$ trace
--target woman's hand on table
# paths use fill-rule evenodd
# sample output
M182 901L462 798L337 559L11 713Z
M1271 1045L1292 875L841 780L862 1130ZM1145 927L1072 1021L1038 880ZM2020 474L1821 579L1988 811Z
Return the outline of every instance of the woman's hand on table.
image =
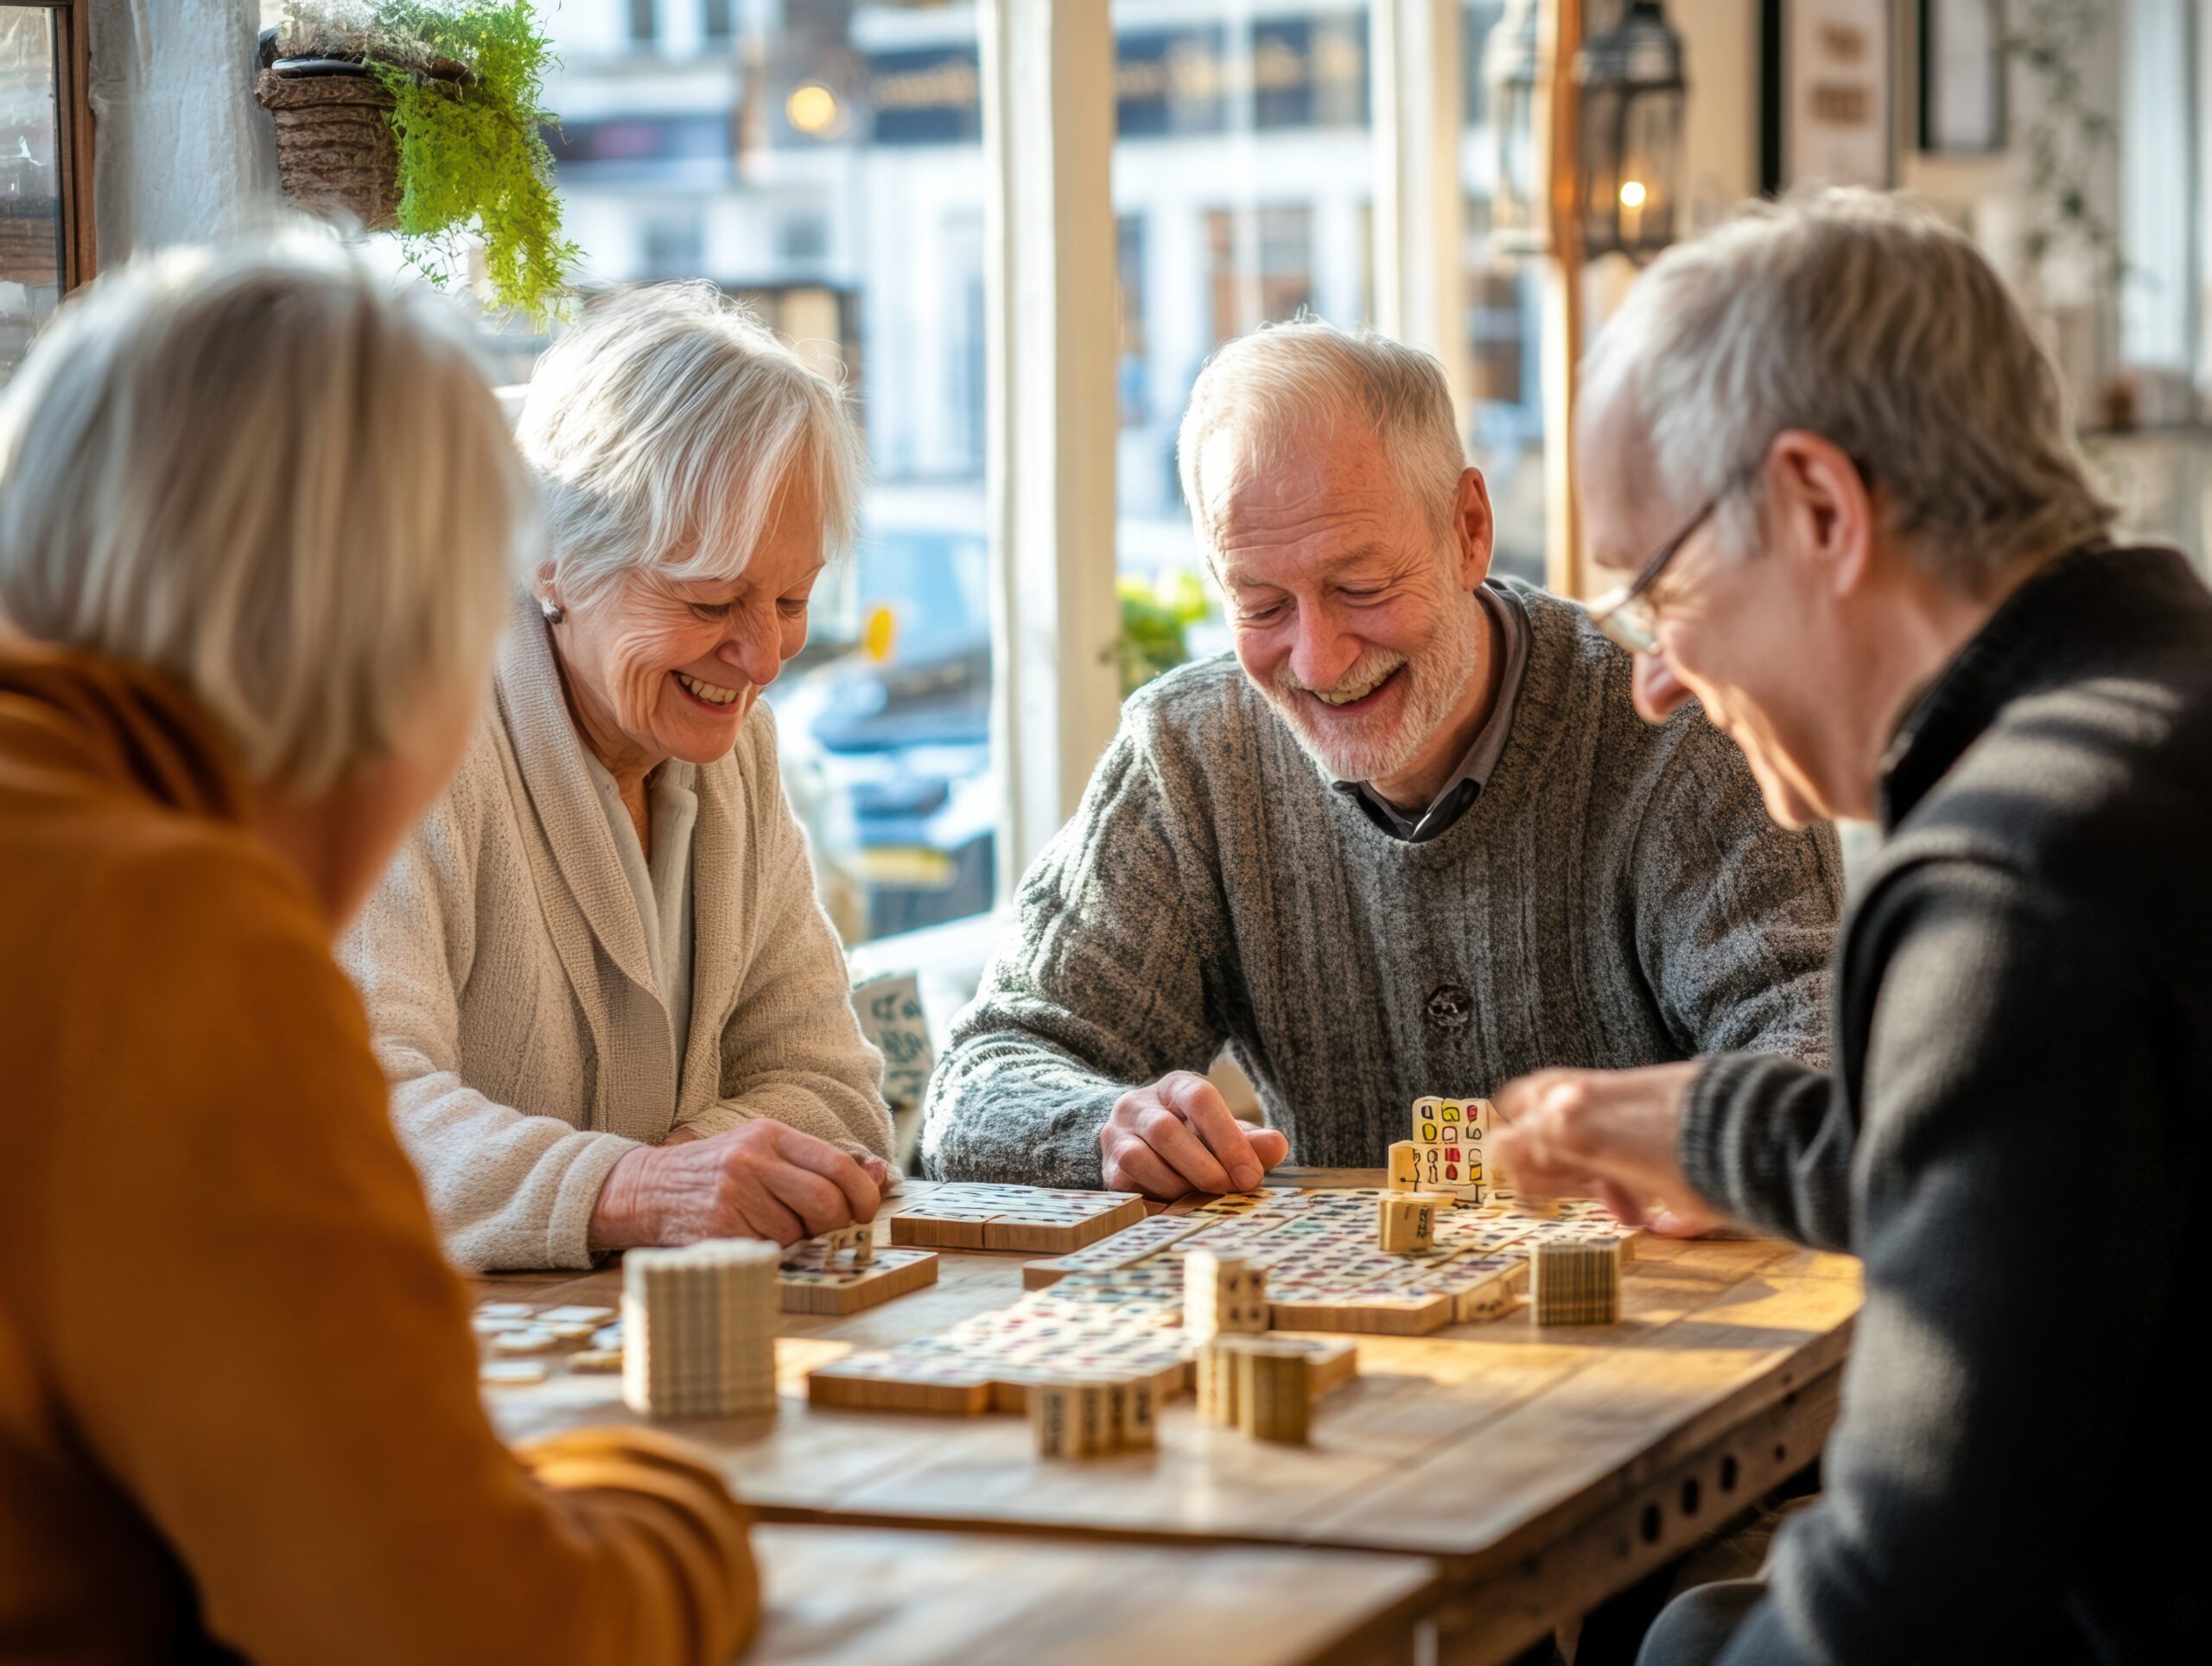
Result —
M1174 1071L1149 1085L1130 1091L1121 1097L1100 1135L1104 1185L1110 1190L1137 1192L1158 1199L1173 1200L1192 1192L1219 1193L1250 1190L1287 1156L1287 1139L1278 1130L1244 1125L1231 1114L1218 1090L1206 1077L1192 1071Z
M1677 1154L1680 1125L1689 1086L1700 1066L1693 1061L1619 1071L1550 1070L1518 1078L1496 1092L1491 1163L1501 1183L1535 1197L1595 1196L1624 1221L1668 1237L1691 1237L1711 1229L1720 1218L1684 1174Z
M649 1245L680 1245L716 1237L755 1237L787 1244L874 1217L887 1171L880 1159L855 1157L819 1139L777 1122L763 1119L708 1136L679 1129L664 1146L629 1151L610 1169L594 1207L588 1243L594 1252Z

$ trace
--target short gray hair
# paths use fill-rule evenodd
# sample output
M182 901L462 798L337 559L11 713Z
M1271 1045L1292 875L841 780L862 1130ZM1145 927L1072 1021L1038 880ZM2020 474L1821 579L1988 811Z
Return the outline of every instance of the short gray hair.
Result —
M337 785L408 743L430 702L476 691L512 601L519 530L530 523L532 497L465 322L414 285L400 290L327 236L301 232L232 246L171 251L106 274L60 308L0 397L0 617L29 637L154 667L178 679L228 732L253 780L306 794Z
M1816 433L1843 450L1886 499L1890 532L1907 543L1930 575L1974 589L2017 564L2105 538L2117 513L2092 487L2073 437L2060 377L1999 274L1966 237L1931 213L1892 194L1834 188L1748 207L1710 234L1669 251L1643 274L1588 353L1583 369L1586 409L1628 395L1659 486L1687 512L1755 470L1776 435L1790 428ZM1723 506L1729 535L1741 546L1755 536L1755 498Z
M732 579L742 573L789 486L809 480L821 511L826 558L847 551L857 542L865 449L840 385L805 363L744 308L703 281L632 288L595 306L540 358L518 420L517 437L545 493L552 546L546 566L565 590L585 598L628 571L650 567L676 580Z
M1297 446L1346 423L1368 430L1380 442L1406 492L1418 501L1438 538L1449 537L1465 458L1444 367L1435 356L1366 329L1353 333L1309 317L1263 327L1224 346L1210 359L1194 385L1177 440L1180 485L1202 543L1211 553L1217 526L1200 470L1202 453L1217 432L1230 431L1242 442L1241 466L1249 472L1271 467L1294 456Z

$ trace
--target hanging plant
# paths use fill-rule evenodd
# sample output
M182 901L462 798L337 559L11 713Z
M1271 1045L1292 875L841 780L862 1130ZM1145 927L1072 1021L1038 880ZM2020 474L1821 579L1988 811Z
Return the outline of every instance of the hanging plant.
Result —
M2110 289L2116 290L2131 275L2116 227L2094 206L2094 174L2118 139L2115 124L2107 113L2093 106L2083 68L2103 21L2101 0L2024 0L2002 40L2005 54L2024 66L2036 80L2035 115L2025 133L2033 219L2023 243L2028 265L2040 277L2046 260L2077 251Z
M437 283L471 233L481 238L491 300L540 326L563 305L578 249L562 237L561 212L542 127L556 119L541 106L550 47L530 0L291 0L267 58L258 94L283 119L286 104L359 102L359 93L306 85L349 70L374 82L396 156L391 202L372 201L364 222L396 230L410 260ZM296 196L295 170L287 167L286 189Z

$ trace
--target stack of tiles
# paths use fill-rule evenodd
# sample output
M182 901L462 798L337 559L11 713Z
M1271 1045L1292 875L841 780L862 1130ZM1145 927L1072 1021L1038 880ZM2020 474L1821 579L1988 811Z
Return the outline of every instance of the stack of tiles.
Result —
M887 1211L892 1244L942 1249L1007 1250L1049 1255L1067 1253L1097 1241L1146 1218L1142 1199L1128 1194L979 1183L950 1183Z
M1392 1192L1381 1194L1377 1205L1377 1224L1380 1249L1391 1254L1432 1250L1434 1246L1436 1221L1440 1213L1452 1207L1454 1200L1449 1194Z
M845 1315L858 1312L938 1280L938 1257L933 1252L911 1250L876 1250L868 1235L872 1229L863 1225L798 1242L785 1251L779 1274L784 1312Z
M809 1399L815 1406L963 1415L1021 1411L1037 1384L1058 1381L1147 1381L1163 1402L1188 1387L1200 1339L1184 1315L1186 1305L1210 1300L1220 1309L1220 1262L1241 1259L1255 1276L1250 1322L1274 1327L1269 1339L1305 1351L1314 1395L1354 1376L1358 1363L1351 1343L1281 1334L1310 1331L1413 1336L1503 1315L1522 1303L1537 1244L1620 1238L1624 1262L1636 1233L1592 1199L1570 1199L1547 1218L1522 1211L1513 1193L1497 1190L1481 1205L1439 1210L1433 1249L1387 1254L1376 1243L1379 1192L1370 1188L1273 1188L1213 1199L1142 1221L1112 1237L1023 1269L1029 1294L1014 1307L973 1316L944 1331L852 1354L809 1373ZM1211 1279L1198 1277L1201 1251L1215 1258ZM1185 1298L1187 1289L1211 1288L1212 1296Z
M1195 1342L1206 1342L1223 1333L1258 1333L1268 1329L1269 1310L1264 1270L1239 1256L1221 1255L1209 1250L1193 1250L1184 1260L1183 1327Z
M1238 1351L1236 1370L1239 1427L1250 1437L1278 1443L1303 1444L1308 1440L1311 1392L1309 1360L1302 1352L1266 1345L1248 1345Z
M1050 1260L1029 1262L1024 1268L1025 1288L1044 1288L1071 1273L1110 1270L1137 1265L1173 1243L1215 1227L1215 1218L1196 1213L1186 1215L1164 1214L1150 1217L1090 1246Z
M1423 1190L1447 1192L1460 1200L1480 1204L1486 1192L1485 1162L1487 1144L1495 1113L1487 1100L1459 1101L1428 1096L1415 1101L1413 1109L1413 1141L1416 1153L1417 1183Z
M1031 1288L1057 1288L1058 1280L1112 1269L1124 1277L1175 1262L1198 1250L1242 1257L1265 1272L1270 1328L1414 1335L1450 1325L1495 1319L1519 1305L1526 1292L1535 1243L1620 1237L1625 1248L1637 1235L1594 1201L1574 1199L1543 1212L1525 1210L1510 1191L1493 1191L1483 1205L1437 1209L1433 1248L1387 1253L1376 1243L1380 1192L1363 1189L1272 1190L1219 1199L1179 1214L1160 1216L1078 1253L1028 1265L1024 1279Z
M1188 1386L1193 1341L1179 1325L1184 1270L1181 1259L1171 1256L1134 1268L1071 1270L1050 1288L1032 1293L1011 1308L972 1316L949 1330L883 1350L855 1353L809 1373L809 1399L816 1406L952 1413L1024 1410L1039 1385L1071 1381L1147 1386L1156 1406ZM1308 1355L1316 1394L1356 1373L1356 1351L1350 1343L1296 1338L1284 1341Z
M1194 1355L1194 1391L1198 1415L1205 1421L1224 1425L1235 1425L1236 1406L1233 1345L1228 1340L1218 1339L1197 1345Z
M775 1345L779 1305L778 1269L782 1252L774 1243L734 1239L709 1241L680 1250L633 1250L624 1257L624 1400L633 1410L657 1417L726 1416L772 1412L776 1408Z
M1066 1380L1034 1384L1027 1392L1028 1408L1037 1453L1053 1458L1088 1458L1116 1451L1148 1449L1156 1446L1155 1390L1150 1383Z
M1309 1434L1311 1398L1315 1388L1309 1351L1294 1342L1249 1336L1223 1336L1199 1346L1196 1357L1198 1408L1201 1418L1218 1424L1239 1428L1249 1436L1281 1443L1304 1444Z
M1618 1318L1624 1246L1619 1237L1540 1242L1534 1248L1530 1300L1535 1321L1540 1325L1587 1325L1616 1323Z

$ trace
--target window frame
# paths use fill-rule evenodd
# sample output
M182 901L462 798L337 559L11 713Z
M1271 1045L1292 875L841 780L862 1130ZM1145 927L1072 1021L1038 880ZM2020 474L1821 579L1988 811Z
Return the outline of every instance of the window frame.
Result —
M980 0L978 6L987 197L987 493L993 653L992 735L1003 801L998 849L1002 906L1023 872L1073 811L1118 723L1116 446L1119 410L1116 228L1110 182L1116 111L1111 81L1096 67L1116 61L1110 0ZM1439 353L1464 419L1473 378L1462 306L1465 207L1459 149L1465 111L1461 0L1370 0L1370 68L1376 162L1370 244L1378 328ZM1581 272L1572 206L1573 55L1581 36L1581 0L1547 0L1542 10L1554 74L1537 121L1547 147L1555 236L1545 261L1540 373L1546 416L1547 578L1561 595L1581 594L1569 450Z
M992 621L991 735L1001 790L998 893L1003 906L1028 867L1074 811L1118 723L1120 619L1116 590L1117 264L1110 170L1116 109L1112 78L1097 68L1115 61L1109 0L980 0L978 16L986 183L986 491Z
M89 99L90 68L90 0L0 0L0 10L53 12L56 26L56 99L59 162L61 177L63 295L92 280L99 268L93 200L93 124Z

